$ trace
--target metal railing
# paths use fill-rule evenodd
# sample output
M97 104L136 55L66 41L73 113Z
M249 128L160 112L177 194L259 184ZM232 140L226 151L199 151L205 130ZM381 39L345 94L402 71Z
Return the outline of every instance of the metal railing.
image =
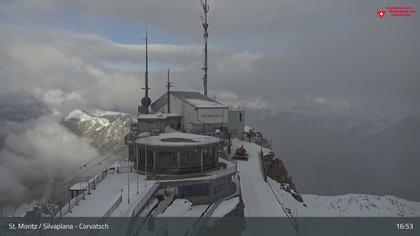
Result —
M141 197L141 198L134 208L132 212L131 216L137 216L142 209L157 190L159 188L160 184L156 182L149 188L149 189L145 191Z
M236 173L237 171L237 166L235 165L228 167L224 169L218 173L215 174L208 177L211 177L211 179L216 179L227 175Z
M67 204L63 207L60 210L55 216L57 217L61 217L69 213L76 206L77 206L80 201L85 198L85 193L90 194L92 190L96 189L96 186L106 177L108 173L108 169L105 169L107 170L101 172L93 177L89 179L88 177L77 177L71 180L70 182L70 186L74 186L72 185L79 183L86 182L88 183L84 186L81 184L80 193L77 194L76 197L69 199Z
M165 191L164 197L165 196L164 200L160 201L157 206L153 211L151 214L151 216L157 216L165 211L168 207L174 200L175 199L176 193L175 189L173 189L169 191Z
M111 216L111 215L114 211L122 202L122 196L120 196L116 201L104 215L103 217L107 217Z
M258 153L259 161L262 171L263 177L265 182L267 182L267 171L266 166L264 160L264 156L263 152L260 152L259 155Z
M278 203L281 207L287 218L288 218L289 222L293 228L297 231L298 231L298 224L297 219L292 215L294 214L289 213L277 194L277 193L273 188L271 181L275 181L273 180L267 182L269 188L275 197Z
M61 217L69 213L75 206L79 204L80 201L84 198L83 194L79 194L75 197L73 198L68 200L68 203L63 207L60 210L56 215L56 217Z

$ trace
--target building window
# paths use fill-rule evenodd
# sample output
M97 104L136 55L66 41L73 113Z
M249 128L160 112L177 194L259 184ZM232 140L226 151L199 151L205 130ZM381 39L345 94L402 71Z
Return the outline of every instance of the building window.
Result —
M177 166L178 161L177 160L177 152L160 151L158 152L157 161L157 166L160 168L176 168Z
M242 122L242 113L239 113L239 121Z

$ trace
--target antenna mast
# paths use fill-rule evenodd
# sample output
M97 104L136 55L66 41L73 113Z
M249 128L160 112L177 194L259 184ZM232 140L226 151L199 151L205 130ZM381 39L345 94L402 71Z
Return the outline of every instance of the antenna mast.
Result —
M145 40L146 46L145 44L146 48L146 60L145 64L146 68L145 73L145 97L148 97L148 89L149 91L148 82L148 33L146 28L146 36Z
M170 69L168 69L167 74L167 86L166 84L167 90L167 112L170 113L170 89L172 86L172 82L170 82Z
M148 82L148 32L146 28L146 39L145 37L146 45L146 60L145 64L146 68L145 73L145 87L141 89L143 89L145 90L145 94L141 101L142 106L139 106L138 113L141 114L148 114L149 112L149 107L151 104L151 100L148 93L150 88L149 89Z
M207 88L208 68L208 49L207 45L208 33L208 29L207 14L209 10L209 6L207 2L207 0L201 0L201 2L203 9L203 16L201 16L203 23L202 23L204 31L203 35L204 41L204 57L205 55L204 62L204 67L202 68L204 72L203 80L204 90L204 95L207 96Z

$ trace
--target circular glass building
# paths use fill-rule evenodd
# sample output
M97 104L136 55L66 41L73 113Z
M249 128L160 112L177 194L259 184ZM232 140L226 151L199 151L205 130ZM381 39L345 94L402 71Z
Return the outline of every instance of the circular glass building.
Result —
M218 145L219 139L214 137L183 133L174 132L172 133L163 133L159 135L139 138L135 139L134 142L129 143L129 159L135 163L135 168L140 171L152 174L160 175L183 174L200 173L215 169L218 167Z

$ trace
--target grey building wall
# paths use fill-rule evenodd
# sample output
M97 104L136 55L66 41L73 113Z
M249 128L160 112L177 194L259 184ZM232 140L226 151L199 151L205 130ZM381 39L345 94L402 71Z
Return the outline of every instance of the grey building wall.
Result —
M181 130L182 126L182 118L180 117L168 117L165 119L138 119L137 128L140 132L150 132L156 130L160 130L158 131L163 132L168 126L176 130Z
M228 122L227 127L228 125L229 132L235 135L239 135L244 131L245 125L245 112L240 110L229 110L228 113Z

